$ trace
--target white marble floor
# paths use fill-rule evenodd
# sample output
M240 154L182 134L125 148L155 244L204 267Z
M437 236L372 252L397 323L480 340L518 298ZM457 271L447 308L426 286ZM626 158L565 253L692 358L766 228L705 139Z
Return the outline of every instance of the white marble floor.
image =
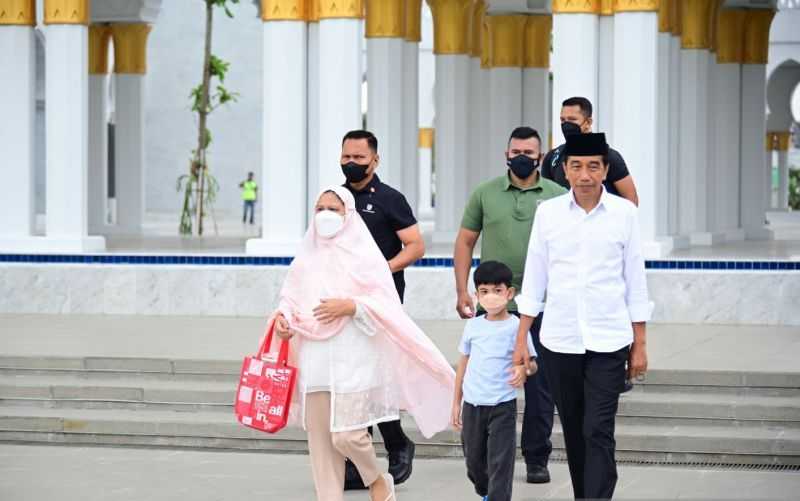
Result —
M261 231L260 222L256 221L256 225L243 224L237 215L229 214L218 214L216 228L210 219L206 224L206 234L202 237L184 237L177 234L177 217L169 214L147 214L142 234L134 236L116 235L106 236L107 252L117 254L127 253L138 254L214 254L237 255L243 254L246 241L251 238L259 238ZM674 251L664 259L744 259L785 260L800 261L800 240L743 241L726 243L712 246L698 246ZM434 244L428 243L426 257L452 257L452 244ZM476 248L475 257L479 257L479 248Z

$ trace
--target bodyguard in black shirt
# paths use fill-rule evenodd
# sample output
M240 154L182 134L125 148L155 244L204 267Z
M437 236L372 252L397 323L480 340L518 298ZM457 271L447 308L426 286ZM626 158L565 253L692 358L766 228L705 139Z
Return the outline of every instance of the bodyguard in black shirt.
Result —
M356 210L361 216L389 265L399 297L403 300L405 285L403 270L424 255L424 242L411 208L402 193L381 182L375 172L379 163L377 138L370 132L361 130L347 132L343 139L341 159L341 167L347 181L345 185L355 196ZM406 481L411 474L415 447L413 442L404 434L399 420L378 424L389 458L389 473L394 477L396 485ZM348 461L346 474L345 489L365 488L353 464Z
M562 131L565 137L571 134L591 133L593 120L592 115L593 111L591 102L583 97L573 97L563 101L560 118ZM607 177L603 184L609 193L623 197L638 205L638 197L634 183L623 158L619 152L609 147L608 152L608 159L609 165ZM541 171L542 176L556 182L569 190L570 187L563 168L565 144L561 144L546 154L542 164Z

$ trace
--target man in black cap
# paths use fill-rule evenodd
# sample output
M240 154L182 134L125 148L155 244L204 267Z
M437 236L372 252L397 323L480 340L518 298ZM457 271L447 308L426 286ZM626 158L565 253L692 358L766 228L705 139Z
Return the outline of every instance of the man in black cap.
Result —
M563 101L560 115L561 129L565 138L573 134L591 133L593 121L593 108L591 102L584 97L572 97ZM638 206L638 196L633 179L621 154L612 148L608 148L608 173L603 184L609 193L620 196L629 200ZM541 173L543 177L554 181L566 188L570 189L570 184L563 169L565 143L549 151L542 162Z
M535 317L545 309L540 335L543 364L562 425L569 467L575 498L611 499L617 481L614 430L619 397L626 379L643 375L647 367L645 324L651 315L638 227L637 208L628 200L608 194L603 184L608 174L608 147L603 133L568 135L563 167L572 189L569 193L546 201L539 206L532 230L521 293L516 299L521 318L514 355L515 365L528 364L526 337ZM524 381L514 380L519 386Z

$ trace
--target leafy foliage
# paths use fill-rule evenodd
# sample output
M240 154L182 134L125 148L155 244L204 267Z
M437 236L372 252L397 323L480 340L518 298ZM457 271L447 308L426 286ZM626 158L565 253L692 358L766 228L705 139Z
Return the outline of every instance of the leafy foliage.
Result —
M789 169L789 206L794 211L800 211L800 169Z
M206 31L204 53L203 82L191 89L189 96L192 112L197 113L198 119L198 146L192 153L190 164L190 173L180 176L176 183L176 191L184 193L182 208L179 226L179 232L184 235L193 235L193 218L196 218L198 235L203 235L203 221L207 209L213 215L213 205L219 191L219 184L216 178L209 173L206 151L212 143L212 135L206 124L208 116L220 106L237 101L239 94L228 90L223 84L231 64L211 53L211 33L214 8L221 8L229 18L233 18L230 4L238 4L240 0L203 0L206 5ZM212 83L212 79L218 79L217 83Z

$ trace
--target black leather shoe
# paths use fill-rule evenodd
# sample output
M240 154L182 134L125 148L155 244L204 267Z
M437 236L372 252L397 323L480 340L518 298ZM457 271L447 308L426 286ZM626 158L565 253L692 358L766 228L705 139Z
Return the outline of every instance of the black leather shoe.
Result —
M354 464L348 459L345 464L345 479L344 490L363 490L368 488L364 484L362 479L357 469Z
M388 453L389 466L388 471L394 479L396 485L402 484L411 476L412 470L412 465L415 452L415 444L409 439L404 447L400 449L392 451Z
M527 475L526 479L527 483L538 484L549 483L551 479L549 472L546 466L536 465L527 465Z

